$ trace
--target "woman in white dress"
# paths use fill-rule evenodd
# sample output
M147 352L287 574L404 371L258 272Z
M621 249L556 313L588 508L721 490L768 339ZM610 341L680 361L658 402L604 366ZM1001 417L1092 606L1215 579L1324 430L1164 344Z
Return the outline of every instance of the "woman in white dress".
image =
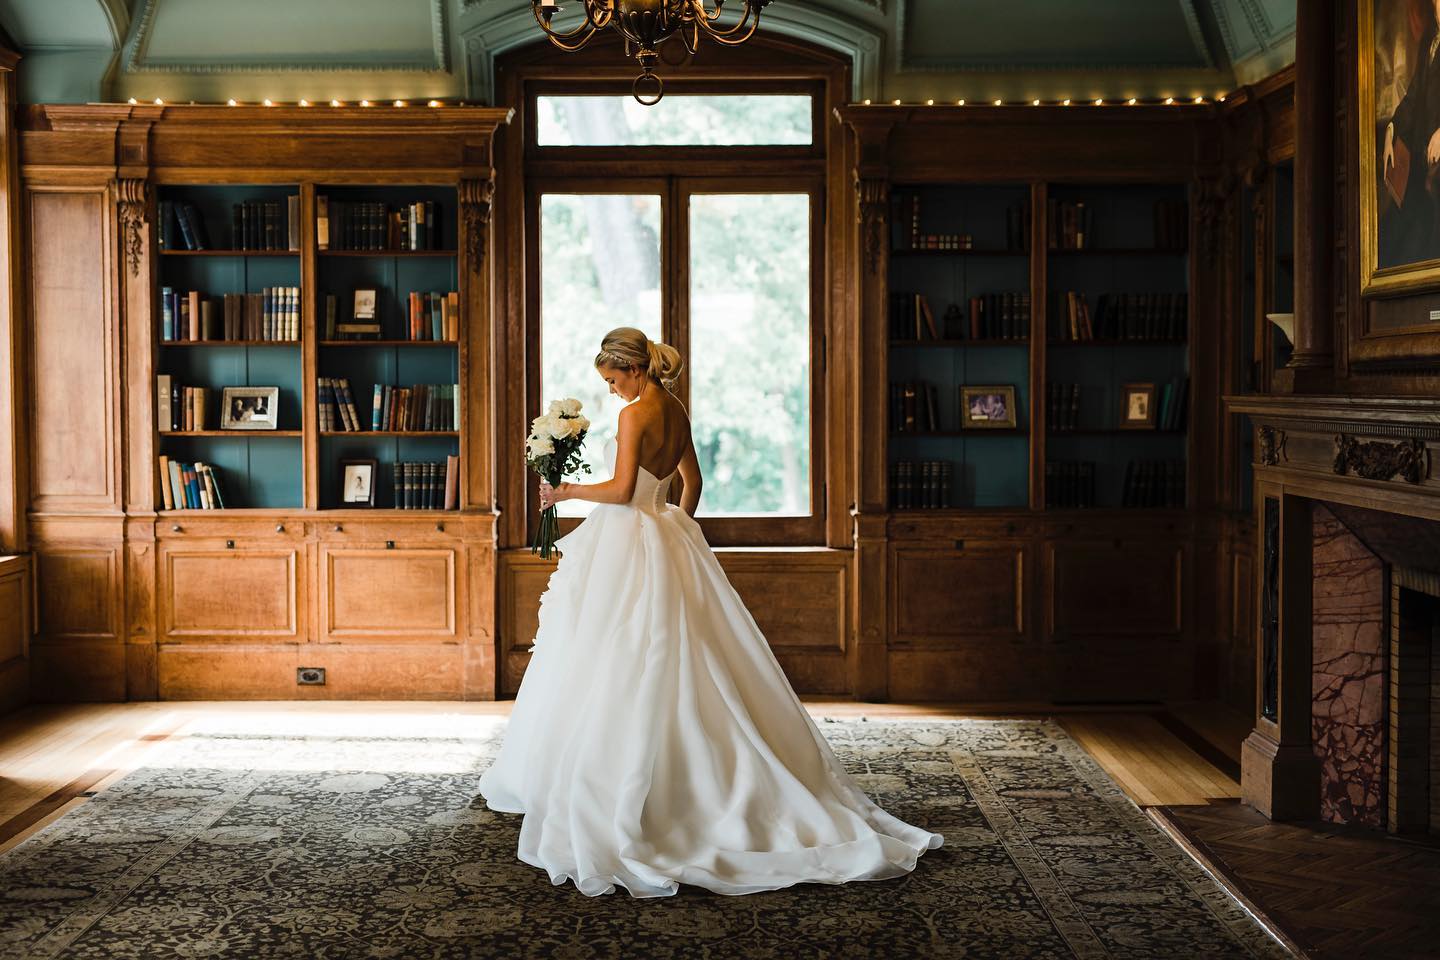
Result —
M556 543L564 553L542 596L533 656L522 681L499 755L479 783L490 809L522 814L518 859L547 871L554 885L570 880L586 895L608 894L620 884L635 898L673 895L681 882L732 895L782 888L801 882L835 883L895 877L913 870L921 852L941 846L942 836L901 821L872 803L845 771L793 691L758 627L725 576L694 518L702 481L685 410L670 391L682 365L677 351L628 327L606 335L594 365L613 393L631 402L620 412L617 442L606 449L612 479L541 487L541 505L577 498L598 504L584 521ZM678 508L665 500L677 473L683 482Z

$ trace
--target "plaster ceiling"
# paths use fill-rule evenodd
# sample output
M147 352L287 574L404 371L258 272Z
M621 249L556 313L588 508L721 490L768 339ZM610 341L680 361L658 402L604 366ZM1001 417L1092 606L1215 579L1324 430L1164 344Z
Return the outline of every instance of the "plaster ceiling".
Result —
M526 0L0 0L0 22L30 60L32 88L44 87L45 52L108 51L108 61L93 82L100 99L163 95L211 100L219 94L289 96L308 84L309 95L488 97L492 59L505 49L540 38ZM1294 0L853 0L777 0L766 10L764 27L845 51L855 59L855 96L897 97L961 95L1077 96L1117 94L1131 88L1152 94L1164 87L1210 94L1268 75L1293 60ZM580 0L563 0L571 17ZM53 61L74 71L74 58ZM324 89L304 77L325 77Z

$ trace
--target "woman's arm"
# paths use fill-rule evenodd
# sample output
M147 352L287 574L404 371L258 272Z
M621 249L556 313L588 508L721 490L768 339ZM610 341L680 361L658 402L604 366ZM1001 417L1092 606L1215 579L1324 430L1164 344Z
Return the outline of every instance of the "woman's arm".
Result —
M614 475L611 479L594 483L564 482L554 488L542 480L540 486L541 509L564 500L582 500L600 503L625 504L633 497L639 470L639 451L641 431L637 422L638 414L632 406L621 410L618 420L616 461Z
M703 486L703 481L692 439L687 437L686 447L677 468L682 480L680 506L689 516L694 517L700 498Z

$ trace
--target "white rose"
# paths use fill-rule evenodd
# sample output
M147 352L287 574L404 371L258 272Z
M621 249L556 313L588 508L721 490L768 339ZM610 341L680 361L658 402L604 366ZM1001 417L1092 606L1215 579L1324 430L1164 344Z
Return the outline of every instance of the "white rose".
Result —
M559 400L551 400L547 409L546 416L553 418L559 418L565 411L564 402Z
M568 398L561 401L557 401L560 407L560 412L567 417L578 417L582 409L581 401L574 398Z
M576 419L560 417L554 420L552 435L557 439L564 439L576 434L579 430L575 427Z
M590 421L586 418L580 416L576 416L571 421L576 435L580 432L588 430L590 426Z
M551 439L547 437L533 437L528 439L526 444L528 453L531 458L536 458L554 453L554 445Z
M561 431L562 418L547 415L536 418L532 425L532 434L543 437L552 438L558 438L564 435Z

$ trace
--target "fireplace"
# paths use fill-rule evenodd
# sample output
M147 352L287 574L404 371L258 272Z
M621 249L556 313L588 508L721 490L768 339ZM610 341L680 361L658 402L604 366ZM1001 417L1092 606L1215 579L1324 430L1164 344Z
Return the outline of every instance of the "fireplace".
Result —
M1440 574L1403 564L1440 559L1424 550L1426 522L1338 504L1312 504L1313 537L1311 746L1319 766L1319 815L1322 820L1405 833L1440 833L1440 710L1433 702L1440 691Z

